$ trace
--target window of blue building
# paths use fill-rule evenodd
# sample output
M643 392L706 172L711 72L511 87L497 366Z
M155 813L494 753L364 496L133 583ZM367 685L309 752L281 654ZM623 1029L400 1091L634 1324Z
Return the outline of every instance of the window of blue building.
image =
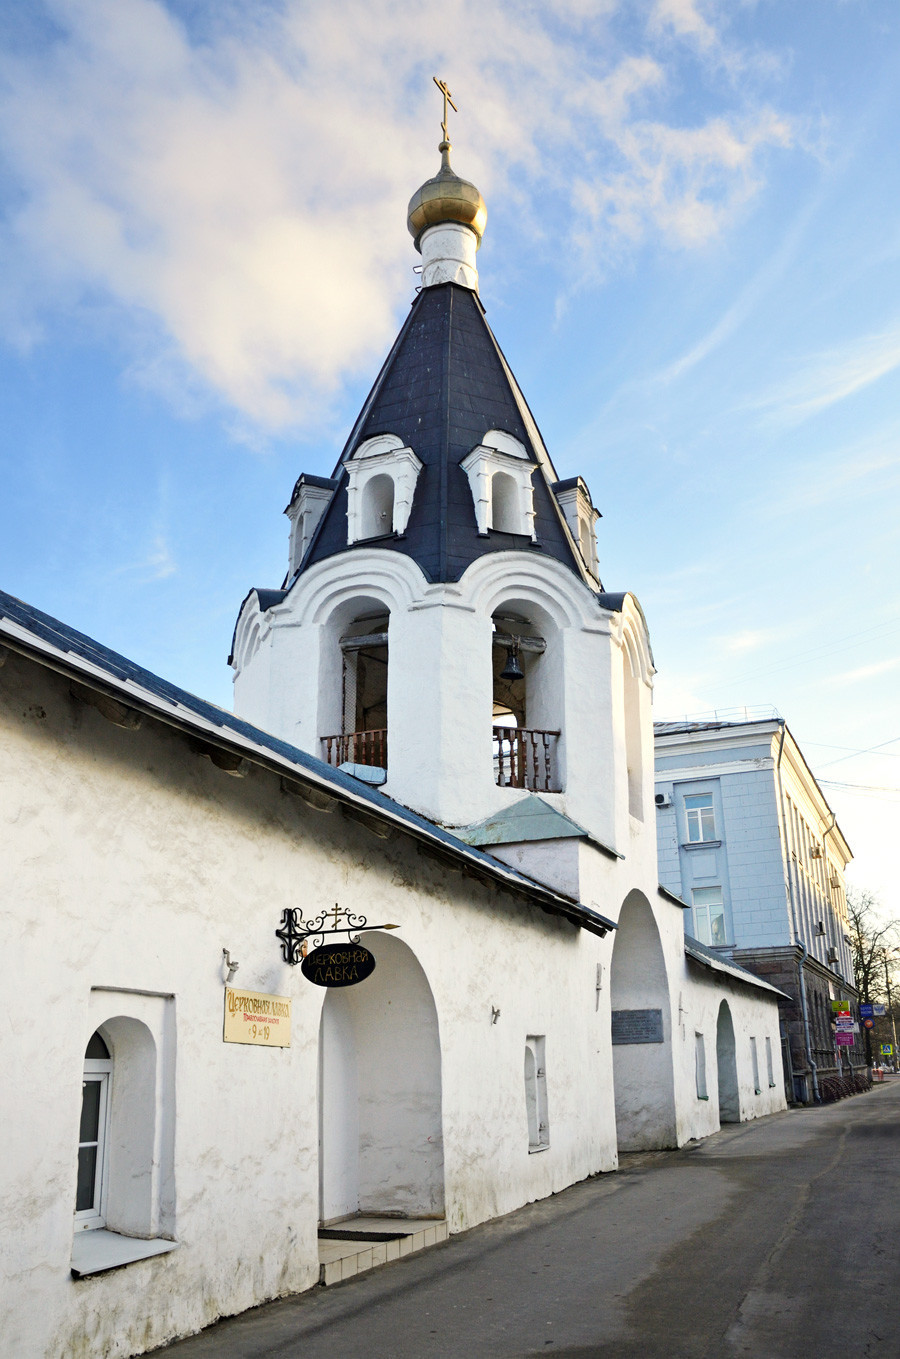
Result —
M727 937L722 886L693 888L692 900L695 937L702 943L715 947L727 945Z
M694 843L717 839L712 793L685 796L684 801L687 827L688 841Z

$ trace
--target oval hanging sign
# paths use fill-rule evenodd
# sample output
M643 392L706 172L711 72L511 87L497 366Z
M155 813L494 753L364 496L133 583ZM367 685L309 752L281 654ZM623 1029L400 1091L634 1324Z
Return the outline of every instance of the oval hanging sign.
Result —
M358 944L335 944L319 947L305 957L301 964L302 974L313 984L329 988L354 985L368 978L375 969L376 959L369 950Z

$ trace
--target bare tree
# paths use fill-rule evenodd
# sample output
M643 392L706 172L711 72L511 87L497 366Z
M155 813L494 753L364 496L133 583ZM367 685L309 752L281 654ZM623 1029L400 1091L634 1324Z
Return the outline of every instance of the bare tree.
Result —
M849 888L847 894L847 911L856 989L862 1002L870 1003L884 999L890 1005L893 999L886 984L888 973L888 958L897 944L900 922L882 917L879 898L868 889ZM866 1063L872 1065L871 1030L865 1029Z

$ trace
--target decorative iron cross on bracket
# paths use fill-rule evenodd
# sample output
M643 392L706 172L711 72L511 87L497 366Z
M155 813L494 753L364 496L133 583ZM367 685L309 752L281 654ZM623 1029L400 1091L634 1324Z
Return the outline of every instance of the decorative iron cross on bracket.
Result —
M285 962L292 966L298 965L307 954L307 942L312 938L314 947L321 947L326 935L346 933L352 942L359 943L359 931L366 929L394 930L400 927L394 924L369 925L365 916L352 912L336 903L334 909L323 912L313 920L303 921L300 907L286 908L282 911L282 926L274 932L281 941L282 955ZM333 921L333 928L326 928L327 921Z

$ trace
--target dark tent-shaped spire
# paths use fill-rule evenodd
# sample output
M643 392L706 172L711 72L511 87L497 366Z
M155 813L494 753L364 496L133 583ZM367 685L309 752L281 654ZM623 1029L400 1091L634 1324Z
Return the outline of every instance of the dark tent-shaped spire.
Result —
M302 563L301 571L338 553L374 546L410 555L431 582L457 581L473 561L489 552L519 549L554 557L596 590L550 487L557 479L535 422L490 329L477 293L454 282L421 290L352 431L335 474L339 483ZM422 464L406 532L348 545L346 461L366 439L383 434L394 434L413 450ZM495 531L479 536L469 481L460 464L490 430L500 430L522 443L535 467L533 475L535 542L528 536Z

